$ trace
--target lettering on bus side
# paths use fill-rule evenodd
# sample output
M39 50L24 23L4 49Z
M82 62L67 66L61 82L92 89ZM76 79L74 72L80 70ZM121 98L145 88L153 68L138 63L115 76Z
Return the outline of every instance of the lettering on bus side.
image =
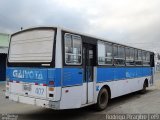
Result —
M22 78L35 79L41 79L39 80L43 79L43 76L41 71L37 71L27 70L13 70L13 74L12 72L13 77L18 78Z

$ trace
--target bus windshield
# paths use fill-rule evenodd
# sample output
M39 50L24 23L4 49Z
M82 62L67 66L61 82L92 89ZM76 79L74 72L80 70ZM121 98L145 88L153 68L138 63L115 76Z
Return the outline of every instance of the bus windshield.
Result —
M30 30L26 30L12 35L11 38L9 52L8 62L11 63L38 63L43 62L43 63L47 62L47 63L52 61L52 56L54 40L55 31L52 29L32 29Z

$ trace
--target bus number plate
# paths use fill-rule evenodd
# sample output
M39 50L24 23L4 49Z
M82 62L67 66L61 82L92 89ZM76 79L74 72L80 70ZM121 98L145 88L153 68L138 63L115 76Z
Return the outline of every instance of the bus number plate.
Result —
M24 84L23 86L23 90L26 91L31 91L31 85L29 84Z

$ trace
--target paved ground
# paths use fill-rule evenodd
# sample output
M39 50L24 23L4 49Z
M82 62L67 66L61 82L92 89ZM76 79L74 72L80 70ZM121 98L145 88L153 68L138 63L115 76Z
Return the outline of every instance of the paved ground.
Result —
M36 120L49 118L49 117L56 120L60 119L69 120L75 120L75 119L79 120L83 119L84 120L90 120L105 119L105 115L108 114L115 114L113 113L120 114L128 113L130 114L139 113L137 114L148 113L160 113L160 81L158 80L160 77L160 72L158 75L157 73L155 77L156 81L156 85L155 86L148 89L147 93L143 95L136 93L134 93L120 97L113 99L109 104L107 109L103 111L99 112L93 111L95 110L91 107L87 107L79 109L69 110L65 110L57 111L49 109L45 109L43 108L25 104L18 103L5 99L4 92L5 87L3 83L0 83L0 113L8 113L21 114L18 116L20 120L21 119L26 120L31 119Z

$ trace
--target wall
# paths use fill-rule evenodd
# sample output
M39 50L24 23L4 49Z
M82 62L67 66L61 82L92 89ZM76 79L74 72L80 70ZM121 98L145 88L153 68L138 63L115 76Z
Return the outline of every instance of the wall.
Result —
M6 61L8 49L9 43L9 35L8 34L0 33L0 82L3 81L5 81L6 77Z

